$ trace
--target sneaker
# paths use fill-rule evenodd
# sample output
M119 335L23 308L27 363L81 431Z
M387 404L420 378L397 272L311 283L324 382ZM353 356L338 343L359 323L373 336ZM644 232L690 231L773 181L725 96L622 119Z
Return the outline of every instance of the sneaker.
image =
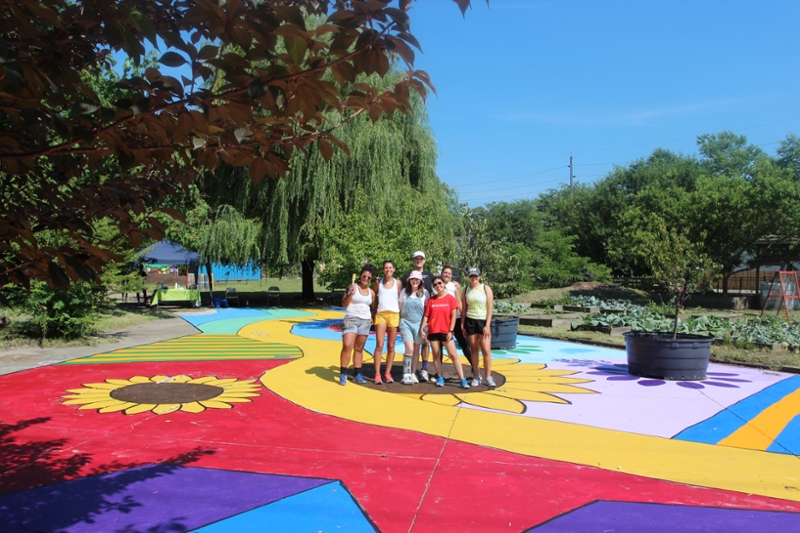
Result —
M470 386L466 378L462 378L460 381L461 385L461 387L465 389L469 389L470 387Z
M374 384L379 385L383 384L380 374L376 374L375 378L374 379Z
M402 381L403 385L414 385L413 374L409 373L405 373Z
M427 370L423 369L419 371L419 377L420 381L425 382L431 381L428 373Z
M473 387L477 387L480 386L481 382L481 380L480 376L476 375L477 376L474 376L471 382L471 386Z
M345 374L341 374L339 378L339 384L343 386L345 386L347 382L347 377Z
M412 384L418 384L419 382L419 380L416 375L412 373L413 374L410 374L412 382Z
M495 381L494 380L492 376L486 378L486 385L493 388L497 386Z
M366 380L361 373L360 373L356 375L355 379L356 383L361 384L366 384L367 382Z
M392 377L389 373L385 373L387 374L384 374L384 382L387 384L395 383Z
M443 387L445 385L445 381L443 377L440 377L436 379L435 386L439 387Z

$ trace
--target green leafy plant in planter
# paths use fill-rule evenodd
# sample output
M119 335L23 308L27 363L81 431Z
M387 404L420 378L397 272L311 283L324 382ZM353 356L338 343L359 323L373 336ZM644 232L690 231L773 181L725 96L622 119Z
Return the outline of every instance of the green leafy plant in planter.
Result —
M696 289L714 280L720 268L702 250L701 244L690 239L687 234L674 227L668 227L667 222L659 214L638 212L628 215L637 222L627 231L625 252L635 254L651 269L653 278L675 295L675 313L670 334L636 331L625 334L629 374L675 380L705 380L710 354L710 347L715 337L704 335L679 334L681 308L687 297Z

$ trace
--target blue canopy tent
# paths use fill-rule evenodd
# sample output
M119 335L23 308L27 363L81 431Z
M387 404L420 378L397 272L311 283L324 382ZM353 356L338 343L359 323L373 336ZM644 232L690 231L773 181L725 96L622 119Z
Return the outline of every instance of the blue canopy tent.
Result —
M171 264L169 265L187 265L195 274L199 274L200 256L197 252L190 252L178 244L170 241L161 241L150 247L144 248L137 253L138 261L142 263ZM213 285L211 273L211 264L206 262L206 267L209 278L209 285L210 295L213 302Z

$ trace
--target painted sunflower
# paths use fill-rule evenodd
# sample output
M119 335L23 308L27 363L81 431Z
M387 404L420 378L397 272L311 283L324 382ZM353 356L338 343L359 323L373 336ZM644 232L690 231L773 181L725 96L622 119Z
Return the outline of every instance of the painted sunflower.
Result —
M492 360L492 370L505 377L505 382L496 388L487 390L439 393L407 394L402 395L443 405L456 406L462 403L493 410L521 414L526 411L525 401L570 404L568 400L562 398L558 394L597 394L593 390L577 387L578 384L593 382L592 380L566 377L578 373L574 371L547 369L546 364L521 364L519 359L497 359ZM460 358L467 369L469 364L464 357Z
M129 415L150 412L161 415L179 411L198 414L208 408L223 409L231 409L234 403L249 402L251 397L260 396L256 391L261 387L252 380L239 380L235 378L219 379L214 376L207 376L194 379L187 375L169 376L157 375L152 377L136 376L129 379L107 379L101 383L83 383L83 388L67 390L70 394L62 396L64 405L80 405L79 410L97 409L99 413L112 413L121 411Z

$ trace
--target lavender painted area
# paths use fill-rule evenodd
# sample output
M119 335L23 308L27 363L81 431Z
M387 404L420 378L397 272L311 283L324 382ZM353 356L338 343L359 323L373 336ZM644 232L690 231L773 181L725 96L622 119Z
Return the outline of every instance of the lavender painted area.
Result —
M526 402L527 411L520 416L539 418L640 434L671 438L690 427L709 419L729 407L792 376L783 373L744 368L734 369L714 364L710 366L707 380L695 382L652 380L638 378L627 373L627 365L621 362L588 359L553 361L547 365L547 370L562 370L576 372L567 377L592 380L579 387L593 390L598 394L578 394L558 393L557 395L571 403Z
M188 531L330 482L326 480L163 465L154 465L84 478L3 496L0 500L0 523L4 532L38 532L69 533L161 531Z
M792 531L800 531L800 514L790 513L654 504L598 501L526 531L533 533L564 533L568 532L597 533L612 531L616 533L694 533L732 533L736 532L785 533Z

